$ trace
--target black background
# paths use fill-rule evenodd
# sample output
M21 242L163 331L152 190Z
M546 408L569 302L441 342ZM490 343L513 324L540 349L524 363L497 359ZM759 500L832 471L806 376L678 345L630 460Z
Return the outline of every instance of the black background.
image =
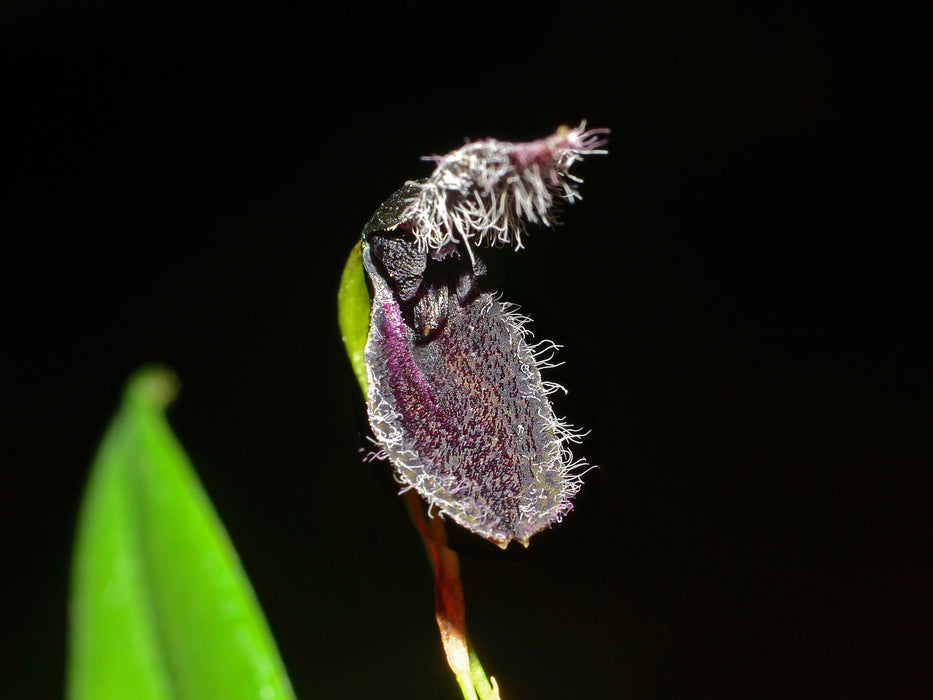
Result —
M533 232L525 252L489 254L494 282L535 316L538 328L567 347L558 377L572 389L558 410L593 431L581 451L601 467L588 477L578 516L532 544L527 556L504 556L468 545L462 561L470 628L481 657L507 698L884 697L920 695L930 650L929 310L923 295L929 265L916 241L927 234L928 169L911 96L927 86L910 78L913 19L801 4L616 4L444 5L411 0L370 9L346 3L297 10L140 3L5 3L2 15L4 146L2 165L5 372L2 595L5 644L0 690L2 697L58 697L63 684L69 555L80 494L91 458L130 372L147 361L166 363L181 377L184 390L169 416L232 536L266 611L299 697L458 697L433 625L430 571L404 514L360 456L360 405L336 327L335 290L345 256L378 203L407 179L428 174L418 157L457 148L465 138L531 139L581 119L613 129L610 155L582 163L584 202L567 210L560 230Z

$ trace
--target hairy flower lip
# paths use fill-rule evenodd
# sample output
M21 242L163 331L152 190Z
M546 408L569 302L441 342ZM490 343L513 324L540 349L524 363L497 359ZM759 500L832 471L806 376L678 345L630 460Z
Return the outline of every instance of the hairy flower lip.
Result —
M579 435L555 416L547 396L555 388L542 383L539 370L550 358L554 344L527 345L527 320L486 291L466 303L451 302L451 318L447 330L430 343L422 344L404 318L399 297L374 264L369 248L363 251L364 266L374 287L371 333L366 346L366 362L369 386L368 409L372 428L383 455L393 463L398 480L407 488L414 487L434 509L504 549L514 539L527 546L531 536L561 519L571 508L571 499L582 483L576 473L585 463L573 460L565 444L579 440Z

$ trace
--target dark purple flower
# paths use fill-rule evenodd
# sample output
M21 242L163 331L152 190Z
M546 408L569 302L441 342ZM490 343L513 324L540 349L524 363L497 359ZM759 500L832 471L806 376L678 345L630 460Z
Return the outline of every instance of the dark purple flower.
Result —
M581 486L580 471L587 463L573 458L567 444L579 441L579 433L556 417L548 396L560 387L542 380L540 370L548 365L557 346L547 340L530 346L527 318L478 284L486 269L471 246L512 243L520 248L524 221L551 224L554 197L579 198L568 166L585 154L596 153L604 130L588 132L563 128L550 138L519 145L489 140L468 145L440 159L432 177L408 184L383 204L363 231L363 264L372 289L370 329L365 349L369 420L382 455L392 463L398 480L424 497L432 508L504 549L514 539L527 546L529 538L571 511L571 500Z

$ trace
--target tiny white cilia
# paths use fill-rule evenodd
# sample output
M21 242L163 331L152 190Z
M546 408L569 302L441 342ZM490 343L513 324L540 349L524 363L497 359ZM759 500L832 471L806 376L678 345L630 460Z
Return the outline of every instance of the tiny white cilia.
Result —
M448 245L462 243L470 253L471 246L494 245L513 245L520 250L526 222L551 227L554 223L554 205L559 200L572 202L580 198L577 186L583 181L570 173L571 166L585 156L605 153L607 129L587 130L585 121L575 128L561 127L553 134L543 139L516 143L487 139L468 143L462 147L445 155L427 157L437 165L434 171L427 179L411 183L417 190L401 216L422 251L436 252Z

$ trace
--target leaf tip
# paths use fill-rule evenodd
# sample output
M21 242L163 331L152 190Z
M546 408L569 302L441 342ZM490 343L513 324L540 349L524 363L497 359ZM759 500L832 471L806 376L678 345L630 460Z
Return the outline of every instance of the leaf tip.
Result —
M163 409L167 408L175 399L179 393L181 384L176 374L166 367L159 365L149 365L141 368L134 373L127 382L126 389L127 397Z

